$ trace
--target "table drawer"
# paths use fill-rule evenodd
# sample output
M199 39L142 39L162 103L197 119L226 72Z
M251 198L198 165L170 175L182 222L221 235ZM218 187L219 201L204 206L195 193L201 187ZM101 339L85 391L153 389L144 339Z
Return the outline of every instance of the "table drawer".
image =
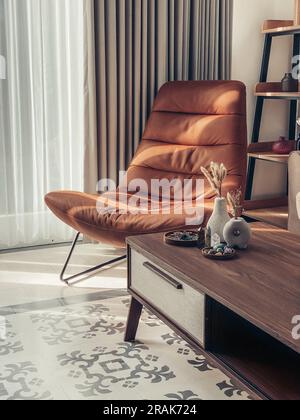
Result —
M192 288L166 271L154 264L136 251L131 250L131 282L130 289L137 293L139 296L143 298L169 320L185 331L202 346L204 347L205 325L205 296Z

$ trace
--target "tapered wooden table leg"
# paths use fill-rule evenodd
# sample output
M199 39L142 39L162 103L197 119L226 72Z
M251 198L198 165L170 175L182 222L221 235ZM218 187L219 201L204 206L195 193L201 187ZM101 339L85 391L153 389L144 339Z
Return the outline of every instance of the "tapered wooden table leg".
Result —
M137 331L139 323L143 308L143 305L134 298L132 298L127 324L125 335L125 341L127 342L131 342L135 341Z

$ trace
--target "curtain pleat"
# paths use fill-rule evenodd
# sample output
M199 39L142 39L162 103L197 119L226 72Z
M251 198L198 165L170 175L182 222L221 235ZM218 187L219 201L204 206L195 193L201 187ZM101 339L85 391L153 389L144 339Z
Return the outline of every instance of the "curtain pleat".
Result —
M117 137L119 139L118 146L118 167L122 169L126 167L126 110L124 105L126 102L126 92L125 88L126 84L126 73L124 70L126 66L126 33L125 29L126 15L125 3L122 2L118 11L117 12L117 22L119 29L117 36L118 36L117 43L117 65L118 87L118 95L117 110L118 114Z
M126 128L125 143L124 147L126 167L129 165L129 157L132 156L134 148L132 140L133 138L132 134L133 130L133 102L132 98L133 84L133 59L132 61L133 53L133 4L133 2L125 3L126 20L125 29L125 53L126 60L125 67L125 86L126 98L125 107L126 105L125 114L125 122ZM121 71L124 71L122 68Z
M232 0L95 0L96 10L95 18L96 26L96 50L98 87L97 91L98 101L98 125L99 177L112 179L118 181L119 170L126 170L138 145L156 94L163 83L170 80L230 79L231 47L231 28Z
M97 155L98 151L97 142L97 121L96 106L97 96L95 87L96 83L95 52L95 30L94 23L95 19L94 2L93 0L83 0L83 48L84 58L83 62L84 68L84 102L83 106L84 130L83 136L84 146L84 190L89 193L94 193L96 184L98 179L98 162Z

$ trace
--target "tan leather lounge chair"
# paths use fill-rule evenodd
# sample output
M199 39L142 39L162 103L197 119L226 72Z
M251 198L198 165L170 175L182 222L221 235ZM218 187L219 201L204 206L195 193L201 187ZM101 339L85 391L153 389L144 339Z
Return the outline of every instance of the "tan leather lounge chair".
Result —
M201 166L208 166L212 161L223 162L228 169L229 175L226 181L224 192L245 185L247 160L246 153L247 144L246 121L246 90L242 83L234 81L197 81L193 82L171 82L164 85L160 90L156 99L140 145L127 173L128 182L134 179L143 179L150 187L152 179L202 179ZM61 275L61 280L67 282L77 277L77 275L64 280L64 275L80 233L94 240L111 244L118 247L125 247L125 238L134 235L158 232L163 232L186 228L186 214L179 215L171 209L171 214L136 214L104 213L97 211L97 199L104 200L109 196L90 195L76 192L62 191L49 193L44 200L55 215L78 232ZM205 220L210 215L214 196L208 185L205 182ZM88 274L127 257L123 256L91 269L78 275Z

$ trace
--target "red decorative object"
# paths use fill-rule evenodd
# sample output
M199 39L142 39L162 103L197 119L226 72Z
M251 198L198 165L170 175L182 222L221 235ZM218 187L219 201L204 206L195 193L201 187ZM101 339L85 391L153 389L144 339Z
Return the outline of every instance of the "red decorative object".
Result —
M293 143L288 140L284 137L280 137L279 141L274 144L273 147L273 152L277 154L283 155L290 154L295 148Z

